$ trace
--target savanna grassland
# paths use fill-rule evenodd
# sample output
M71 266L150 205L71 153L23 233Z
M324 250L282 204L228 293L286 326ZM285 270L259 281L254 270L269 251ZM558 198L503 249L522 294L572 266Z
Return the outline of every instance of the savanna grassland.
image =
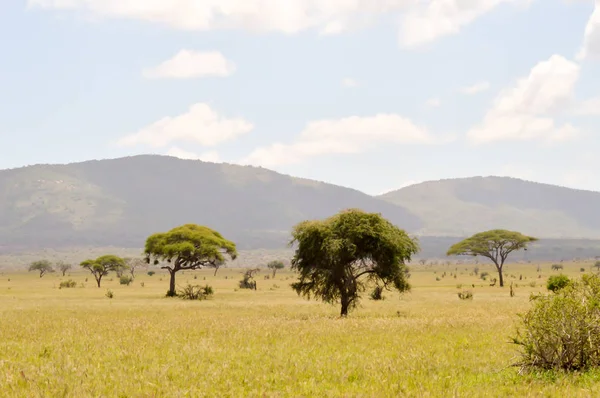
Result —
M288 270L278 272L275 279L263 279L271 273L265 269L257 277L258 291L237 289L241 269L222 268L215 277L211 269L178 273L178 285L209 283L215 290L214 297L204 301L186 301L176 298L163 298L168 286L167 273L159 270L151 277L142 269L131 286L122 286L113 273L103 280L102 288L97 288L92 276L76 269L64 278L57 273L43 276L23 271L6 271L0 275L0 395L4 397L224 397L253 396L284 397L387 397L410 396L418 397L525 396L570 397L600 396L600 373L570 374L519 374L519 369L510 365L517 361L517 349L509 342L518 321L518 313L528 310L530 292L545 292L546 277L560 272L551 270L551 264L541 264L540 274L536 264L506 264L506 288L492 287L472 273L475 265L411 265L411 293L402 294L387 292L383 301L370 300L367 293L347 319L339 318L339 306L301 299L289 286L295 276ZM571 277L592 271L590 263L565 263L563 272ZM457 292L469 288L474 294L473 300L459 300ZM75 279L78 287L58 289L61 280ZM479 264L479 269L495 277L492 266ZM511 281L515 287L515 298L508 295ZM115 294L111 300L105 295L109 289Z

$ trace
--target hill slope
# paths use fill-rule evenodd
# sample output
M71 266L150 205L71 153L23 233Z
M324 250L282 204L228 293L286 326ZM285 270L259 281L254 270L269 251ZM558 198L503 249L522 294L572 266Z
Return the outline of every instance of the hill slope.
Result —
M600 238L600 193L596 192L577 190L505 177L475 177L426 182L381 195L380 198L404 207L419 217L424 224L419 233L432 236L465 236L484 230L496 228L512 229L536 236L550 238Z
M56 247L90 245L99 246L141 247L149 234L166 230L184 223L198 223L213 227L237 243L240 248L257 248L282 247L288 242L290 227L302 220L327 217L344 208L353 207L379 212L404 229L415 230L421 227L420 220L401 207L351 189L283 175L261 168L209 163L162 156L145 155L111 160L91 161L66 165L39 165L16 169L0 171L0 246L12 248L21 247Z

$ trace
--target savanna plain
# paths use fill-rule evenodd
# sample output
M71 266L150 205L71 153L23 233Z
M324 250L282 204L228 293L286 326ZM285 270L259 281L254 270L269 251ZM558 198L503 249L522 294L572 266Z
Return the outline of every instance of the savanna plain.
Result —
M281 397L476 397L499 396L587 397L600 396L600 373L522 372L514 365L518 359L518 349L511 341L522 313L530 309L530 293L546 293L546 278L561 273L574 277L595 271L591 262L564 262L562 271L552 270L551 263L506 264L505 269L506 287L491 286L472 271L477 267L495 277L495 268L486 264L414 264L410 266L412 290L408 293L384 292L385 300L373 301L365 292L358 307L345 319L339 317L339 306L301 298L289 287L296 277L288 268L278 271L274 278L264 279L272 273L265 268L256 276L257 290L237 289L243 269L221 268L215 276L212 269L179 272L177 284L210 284L215 294L208 300L192 301L164 297L168 286L168 272L157 269L153 276L140 269L132 285L125 286L112 274L104 278L99 289L91 275L75 268L64 277L58 272L39 277L38 273L15 270L0 272L0 397L227 397L250 396ZM472 300L460 300L457 294L467 288L473 292ZM59 289L60 282L72 279L78 286ZM512 282L515 296L509 294Z

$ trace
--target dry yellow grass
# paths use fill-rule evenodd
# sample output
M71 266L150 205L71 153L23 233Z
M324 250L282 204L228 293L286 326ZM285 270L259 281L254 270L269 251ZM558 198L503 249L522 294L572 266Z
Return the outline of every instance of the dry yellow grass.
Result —
M99 290L90 276L78 270L65 278L52 274L41 278L25 272L0 274L0 395L4 397L224 397L255 396L282 397L472 397L527 396L570 397L600 396L600 373L521 375L511 366L517 353L509 341L518 320L517 313L528 310L530 292L545 292L545 280L552 272L549 264L542 265L542 278L537 277L536 264L507 265L507 282L518 284L515 297L509 297L509 288L493 287L470 273L474 265L413 266L411 294L386 293L386 300L377 302L365 298L348 319L338 319L339 307L299 298L289 287L294 275L281 271L274 280L264 280L267 270L258 275L258 291L236 290L241 270L223 269L213 278L211 270L184 273L178 277L178 283L209 284L215 288L214 299L196 302L162 298L169 282L163 272L150 277L141 271L132 286L121 286L115 276L107 277ZM473 301L462 301L457 298L458 283L475 292ZM565 273L576 277L583 265L589 272L591 264L565 264ZM78 288L58 289L60 280L76 279ZM492 267L479 264L480 269L494 275ZM113 300L104 296L108 288L114 292ZM456 279L449 274L459 267Z

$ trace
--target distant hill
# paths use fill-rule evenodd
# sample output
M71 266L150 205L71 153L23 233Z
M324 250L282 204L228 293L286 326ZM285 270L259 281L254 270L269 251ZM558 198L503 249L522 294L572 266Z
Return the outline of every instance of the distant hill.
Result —
M381 195L380 198L404 207L421 219L422 225L417 232L422 235L437 236L465 236L481 231L496 228L503 228L516 230L539 237L550 238L600 238L600 193L566 188L505 177L476 177L426 182Z
M239 248L282 248L287 244L291 227L302 220L327 217L345 208L354 207L381 213L402 228L413 231L423 228L419 218L399 206L348 188L284 175L262 168L210 163L152 155L143 155L111 160L90 161L65 165L40 165L0 171L0 249L91 246L141 247L149 234L166 230L184 223L198 223L213 227L237 243Z

